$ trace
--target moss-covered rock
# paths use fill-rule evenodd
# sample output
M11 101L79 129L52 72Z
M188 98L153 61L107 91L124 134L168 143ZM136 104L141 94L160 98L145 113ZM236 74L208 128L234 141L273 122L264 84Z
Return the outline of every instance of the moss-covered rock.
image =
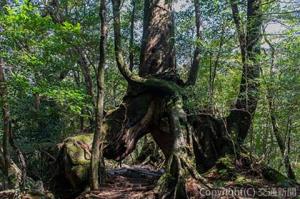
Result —
M80 165L89 164L91 154L90 152L93 139L93 134L81 134L83 135L79 135L72 137L68 138L64 141L65 149L66 154L68 155L73 165Z
M89 168L90 164L91 152L90 152L93 139L93 134L83 134L75 136L65 139L62 145L61 156L60 158L63 160L62 165L64 169L64 175L68 180L74 189L75 188L81 187L86 184L87 184L88 180Z

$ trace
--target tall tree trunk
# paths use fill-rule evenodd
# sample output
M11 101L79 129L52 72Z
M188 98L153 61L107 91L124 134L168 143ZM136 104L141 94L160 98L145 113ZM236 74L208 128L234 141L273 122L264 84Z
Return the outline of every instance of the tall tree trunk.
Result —
M2 110L3 126L3 145L4 165L4 173L7 178L7 182L10 183L9 180L9 169L11 162L9 148L10 130L9 126L10 122L10 116L8 104L7 93L7 86L5 80L5 76L3 66L4 68L4 63L2 59L0 61L0 93Z
M272 126L272 130L276 139L276 140L282 156L284 165L286 170L287 176L291 179L295 180L296 178L291 166L290 161L288 154L286 154L286 146L282 137L280 134L279 128L277 122L275 114L274 106L272 97L269 94L268 98L268 102L270 115Z
M79 58L78 63L82 71L84 77L86 89L87 90L87 94L91 97L92 102L95 103L93 88L93 83L92 79L89 65L88 61L86 57L86 54L85 56L83 51L82 53L82 49L78 48L76 48L76 54L80 55L79 56Z
M101 22L100 35L100 47L99 51L100 57L99 64L97 72L97 98L95 110L96 116L96 130L94 136L92 149L91 168L91 188L94 190L99 188L99 183L101 186L104 182L105 176L105 167L103 153L103 140L104 136L101 133L102 123L103 119L104 103L104 77L105 55L105 49L107 34L106 11L106 0L100 0L100 18Z
M245 46L246 58L243 68L242 77L240 85L240 91L236 105L236 108L239 109L248 111L252 116L255 111L258 99L258 91L259 85L257 81L259 77L259 71L260 73L258 56L260 55L260 49L261 27L262 21L261 0L248 0L247 11L247 19L246 46ZM239 45L243 46L242 44Z
M276 140L283 159L283 161L287 175L289 178L295 180L296 178L291 165L290 162L287 146L284 141L281 135L280 136L280 131L278 125L275 112L274 101L274 91L270 88L267 87L267 97L269 112L270 117L272 126L272 131L274 135ZM270 75L271 79L273 79L274 75L274 65L275 53L275 49L269 40L264 36L266 43L269 45L271 52Z
M12 129L11 125L8 98L8 94L7 87L5 79L4 67L4 63L2 59L0 59L0 96L2 108L3 120L3 153L0 146L0 156L4 155L0 159L0 167L4 172L6 179L7 177L7 182L6 189L15 188L21 188L21 189L25 188L26 170L26 165L25 158L22 153L20 149L15 145L12 135ZM10 144L16 152L20 163L22 167L21 171L16 164L12 161L9 146Z
M130 33L130 43L129 50L130 48L129 57L129 63L130 61L129 66L131 71L133 70L134 64L134 36L135 20L135 16L136 4L135 0L132 0L132 11L131 16Z
M211 69L210 73L209 86L209 90L210 106L209 106L213 113L214 113L214 109L213 104L214 104L213 100L214 96L214 85L216 77L217 71L217 69L219 66L220 59L225 38L225 25L223 25L220 38L219 44L219 48L213 64L213 69Z
M243 25L241 21L238 5L238 0L230 0L230 4L231 6L233 19L235 24L238 37L239 41L242 60L243 65L245 64L246 60L246 38L245 31Z
M79 57L78 61L78 65L80 66L84 79L84 83L86 88L86 91L89 97L90 97L90 101L93 106L95 106L97 102L95 101L98 99L95 99L93 82L90 70L90 65L87 59L85 54L81 48L77 47L78 48L74 48L76 53ZM90 125L89 126L90 130L94 129L94 123L93 114L91 114L89 120ZM86 111L88 112L91 111L87 109Z
M192 63L191 70L190 70L187 82L187 85L195 85L196 81L197 80L200 66L200 54L201 52L200 41L202 38L200 27L201 27L201 18L200 5L199 0L194 0L195 14L196 35L196 46L194 51L194 55Z
M9 137L9 142L12 147L16 153L16 155L17 155L20 168L21 173L21 177L19 182L18 182L20 186L21 190L25 190L26 181L27 175L27 167L25 157L22 152L21 150L16 144L13 137L12 124L12 122L10 122L9 129L10 132Z
M182 175L181 157L179 157L180 145L178 140L182 135L181 128L178 127L180 117L177 101L180 97L175 94L181 90L175 83L181 82L178 78L176 72L176 67L174 43L174 21L171 1L159 0L145 1L144 29L141 50L140 67L139 76L133 76L124 62L120 46L121 39L120 32L120 0L112 1L114 10L114 23L115 45L116 58L118 66L122 74L129 83L129 87L123 103L126 111L125 134L122 139L129 144L126 144L127 149L121 157L122 159L134 149L137 140L146 133L151 132L155 140L166 156L168 164L166 165L168 177L163 179L158 188L162 197L167 192L175 198L186 198L185 190ZM161 129L169 129L168 133Z
M243 31L242 24L240 19L237 5L237 1L231 0L232 11L234 20L240 43L243 67L239 93L235 106L236 109L231 111L229 116L229 120L235 119L241 113L238 111L244 111L251 115L248 117L243 117L242 119L235 122L235 128L238 145L242 144L247 136L250 127L252 122L252 118L255 112L259 96L259 86L258 79L260 75L259 59L258 57L260 53L260 47L261 29L262 21L261 0L247 0L247 22L246 33Z
M144 10L144 22L141 52L140 69L139 74L142 76L158 74L169 73L176 74L176 69L174 41L174 20L172 8L172 1L162 0L151 0L145 1Z

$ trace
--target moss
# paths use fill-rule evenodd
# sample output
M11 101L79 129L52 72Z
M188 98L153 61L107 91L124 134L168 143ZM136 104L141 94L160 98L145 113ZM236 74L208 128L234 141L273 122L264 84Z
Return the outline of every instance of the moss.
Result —
M72 172L74 172L78 178L79 178L81 182L89 180L88 179L89 164L85 164L87 165L81 165L73 166L72 168Z
M228 155L226 156L225 156L221 158L217 161L217 164L218 168L221 168L233 170L235 169L235 166L233 161L233 157L232 157Z
M176 179L169 173L166 173L162 175L159 179L157 183L157 185L155 189L156 189L155 191L159 193L162 193L169 189L173 187L175 187L176 183Z
M171 174L167 173L165 173L165 174L161 176L158 182L158 184L162 184L166 182L167 181L172 178Z
M234 180L236 178L237 172L235 168L235 163L234 165L233 157L229 155L228 155L219 159L216 163L216 169L217 173L222 180Z
M82 134L71 137L66 139L67 141L70 140L77 141L81 141L85 143L92 143L93 135L92 133L88 134Z
M256 186L259 185L259 181L258 179L254 179L248 178L247 177L242 175L238 175L235 180L236 181L234 181L236 185L252 185Z
M90 160L90 155L88 151L87 150L89 149L83 149L81 145L78 143L81 143L85 145L87 147L91 147L92 142L93 138L93 134L82 134L84 135L80 135L69 138L64 141L65 143L65 147L67 155L69 156L71 160L73 165L81 165L88 164Z
M144 82L145 86L147 86L155 88L159 90L160 90L166 94L172 95L176 95L179 94L179 95L183 93L183 89L175 83L171 81L168 81L160 79L153 78L149 78Z

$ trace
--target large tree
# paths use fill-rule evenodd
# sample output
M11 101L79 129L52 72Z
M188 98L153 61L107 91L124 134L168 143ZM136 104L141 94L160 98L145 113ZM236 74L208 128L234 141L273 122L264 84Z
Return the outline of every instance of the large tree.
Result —
M146 134L150 133L166 157L166 173L159 182L157 187L162 197L187 198L184 183L186 175L195 175L193 166L186 163L188 158L195 158L198 172L204 172L214 166L219 158L227 154L238 153L251 125L252 117L255 111L258 97L258 88L259 66L258 62L260 30L261 22L260 1L248 1L247 28L247 38L240 39L241 52L243 60L243 66L240 90L235 106L226 118L217 118L213 115L201 113L187 115L188 110L184 106L182 100L184 87L194 84L197 78L200 59L200 49L196 46L190 74L187 83L180 79L176 69L176 61L174 41L174 19L172 5L173 1L161 0L144 1L144 19L139 70L139 75L132 72L126 62L122 52L120 12L121 0L113 0L113 17L115 52L116 62L120 72L128 83L127 91L120 106L116 109L107 113L102 125L102 133L106 136L104 150L104 157L121 161L134 150L138 140ZM195 0L197 38L201 39L199 1ZM193 149L189 148L186 141L186 134L192 135ZM236 4L232 1L233 17L238 23L236 9ZM240 38L241 34L239 24L237 24L237 31ZM194 157L187 155L192 149L194 153ZM192 130L191 134L186 131Z
M184 164L182 159L177 155L185 150L180 150L180 137L184 132L181 124L185 125L186 114L181 102L181 88L194 82L196 77L192 77L199 66L199 49L196 47L191 75L187 84L180 80L176 71L176 67L174 43L174 22L171 1L145 1L143 36L142 40L139 76L132 74L124 61L121 48L120 23L120 5L118 1L113 1L114 11L115 49L119 69L129 84L128 92L123 103L126 121L125 128L118 132L124 136L117 136L120 140L115 140L113 145L117 144L119 150L110 151L117 155L118 159L122 159L133 150L138 139L146 133L150 132L168 160L168 170L175 180L173 185L180 183L181 168ZM229 153L237 153L246 136L251 124L252 117L255 111L258 95L258 87L259 67L258 62L260 30L261 22L260 1L248 1L247 24L247 34L246 44L240 42L243 61L243 68L240 92L235 106L230 112L229 117L218 119L211 115L203 114L188 116L189 122L193 128L193 144L198 171L203 172L212 167L219 158ZM197 36L200 37L199 26L199 3L195 0ZM236 12L232 14L236 19ZM135 107L130 107L133 102Z

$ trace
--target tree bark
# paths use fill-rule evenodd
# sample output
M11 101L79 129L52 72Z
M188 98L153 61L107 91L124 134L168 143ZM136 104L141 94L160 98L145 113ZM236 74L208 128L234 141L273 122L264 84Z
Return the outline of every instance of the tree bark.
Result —
M7 93L7 86L5 80L5 76L3 66L4 68L4 63L2 59L0 61L0 92L2 109L3 127L3 145L4 165L4 173L7 178L7 182L10 183L8 179L9 172L9 168L11 163L9 148L10 130L9 131L10 116L8 104Z
M238 3L237 5L238 1L236 0L230 0L230 3L232 11L232 15L236 28L237 33L239 40L241 54L243 66L245 64L246 60L246 40L245 31L242 23L241 20L239 12Z
M129 66L131 71L133 70L134 64L134 36L135 20L135 16L136 4L135 0L132 0L132 11L131 16L130 33L130 39L129 50L130 48L129 57L129 63L130 61Z
M120 0L112 0L113 8L114 23L113 21L114 31L115 55L118 69L122 75L129 84L129 88L133 85L139 87L146 87L149 89L158 89L157 91L164 95L172 95L178 93L182 91L181 87L183 84L182 82L174 72L175 62L174 60L175 56L170 60L170 56L162 56L159 62L159 70L155 72L147 74L152 77L148 78L142 76L144 75L136 75L130 71L129 67L124 60L124 58L121 46L120 16L120 8L121 4ZM142 48L143 50L147 44L148 45L152 46L159 45L153 49L148 47L147 52L151 52L150 49L154 52L158 51L157 55L164 54L167 49L171 48L173 53L176 53L173 49L174 45L174 40L168 47L162 48L162 45L157 41L163 40L162 42L169 44L172 39L166 41L161 37L156 38L152 44L150 41L153 41L154 34L150 37L149 35L143 34ZM145 10L146 10L144 19L149 15L149 10L146 9L150 5L154 6L149 1L145 1ZM144 56L145 54L142 50L141 55L140 74L141 72L141 65L144 64L143 60L149 62ZM150 29L147 25L149 25L148 21L144 20L144 30L147 31ZM151 7L154 8L158 7L164 11L167 11L159 5L159 2L156 2L158 6ZM156 25L160 23L165 27L163 21L157 21ZM146 68L151 68L151 64L144 67ZM164 73L167 71L174 71L169 73ZM148 58L154 59L147 54ZM169 21L165 20L165 23L170 23ZM146 40L145 38L152 38L152 40L148 39ZM152 65L157 69L157 66ZM174 31L172 28L172 34ZM161 33L159 31L155 33ZM126 92L130 94L130 91ZM161 63L166 63L164 65ZM164 72L162 71L167 70Z
M86 57L80 48L76 48L76 52L79 56L79 58L78 63L80 67L84 77L86 89L87 90L87 94L91 97L91 101L92 101L94 105L95 101L95 99L93 89L93 83L90 70L89 64L86 58Z
M9 142L12 147L16 153L20 166L21 176L19 184L21 189L21 190L25 190L27 175L27 166L26 162L25 157L22 152L20 148L16 145L13 137L12 124L10 121L9 130L10 131L9 138Z
M196 35L196 44L195 48L194 53L192 64L189 74L187 82L187 85L195 85L196 81L197 80L200 67L201 51L200 42L202 38L201 32L200 27L201 29L201 16L199 0L194 0L195 14Z
M237 1L232 0L231 3L232 10L234 22L235 22L240 44L242 59L243 66L242 75L239 92L235 105L235 109L231 111L229 116L229 120L233 121L232 119L237 117L238 110L248 112L251 117L245 117L241 120L236 120L234 130L236 133L237 141L240 146L244 141L247 136L256 108L259 96L259 86L258 79L260 76L260 71L259 60L258 56L260 53L260 47L261 29L262 21L261 0L247 0L247 23L246 34L243 30L240 19L238 10Z
M100 185L104 185L105 175L105 167L103 153L103 140L104 136L101 133L102 124L103 120L104 102L104 76L105 56L105 52L107 33L106 10L106 0L100 0L100 18L101 22L100 35L100 47L99 51L100 57L99 64L97 72L97 98L95 110L96 116L96 130L94 136L92 149L91 166L91 189L96 190L94 189L99 189Z
M280 136L280 131L278 125L275 112L274 101L274 94L275 94L273 90L267 87L267 97L269 112L272 126L272 130L276 140L282 156L285 168L288 178L295 180L297 178L296 177L293 171L288 154L287 145L285 144L283 139L281 135ZM266 43L270 46L271 54L270 73L271 78L273 78L274 74L273 69L274 71L274 69L275 49L269 40L265 37L265 39Z
M172 1L162 0L151 0L149 1L145 1L144 14L144 22L141 52L140 68L139 73L141 77L148 75L168 73L176 73L175 51L174 44L175 41L174 36L174 20L172 8Z
M220 58L225 37L225 24L222 28L219 44L219 48L214 62L213 65L213 67L210 67L210 71L209 86L209 103L210 101L209 107L212 111L213 114L214 112L213 102L214 94L214 84L216 77L217 69L219 65Z
M283 139L281 135L280 134L279 128L277 123L274 109L272 97L268 96L268 102L270 114L271 121L272 125L272 129L277 142L279 148L283 159L283 161L286 171L288 178L295 180L296 178L291 166L289 157L286 153L286 147Z
M240 85L240 91L236 105L236 108L239 109L248 111L252 116L255 111L258 99L258 91L259 85L257 80L259 77L260 73L258 55L260 55L260 49L261 27L262 21L261 0L248 0L247 11L247 25L246 42L245 51L246 55L245 59L245 63L243 67L242 77Z

